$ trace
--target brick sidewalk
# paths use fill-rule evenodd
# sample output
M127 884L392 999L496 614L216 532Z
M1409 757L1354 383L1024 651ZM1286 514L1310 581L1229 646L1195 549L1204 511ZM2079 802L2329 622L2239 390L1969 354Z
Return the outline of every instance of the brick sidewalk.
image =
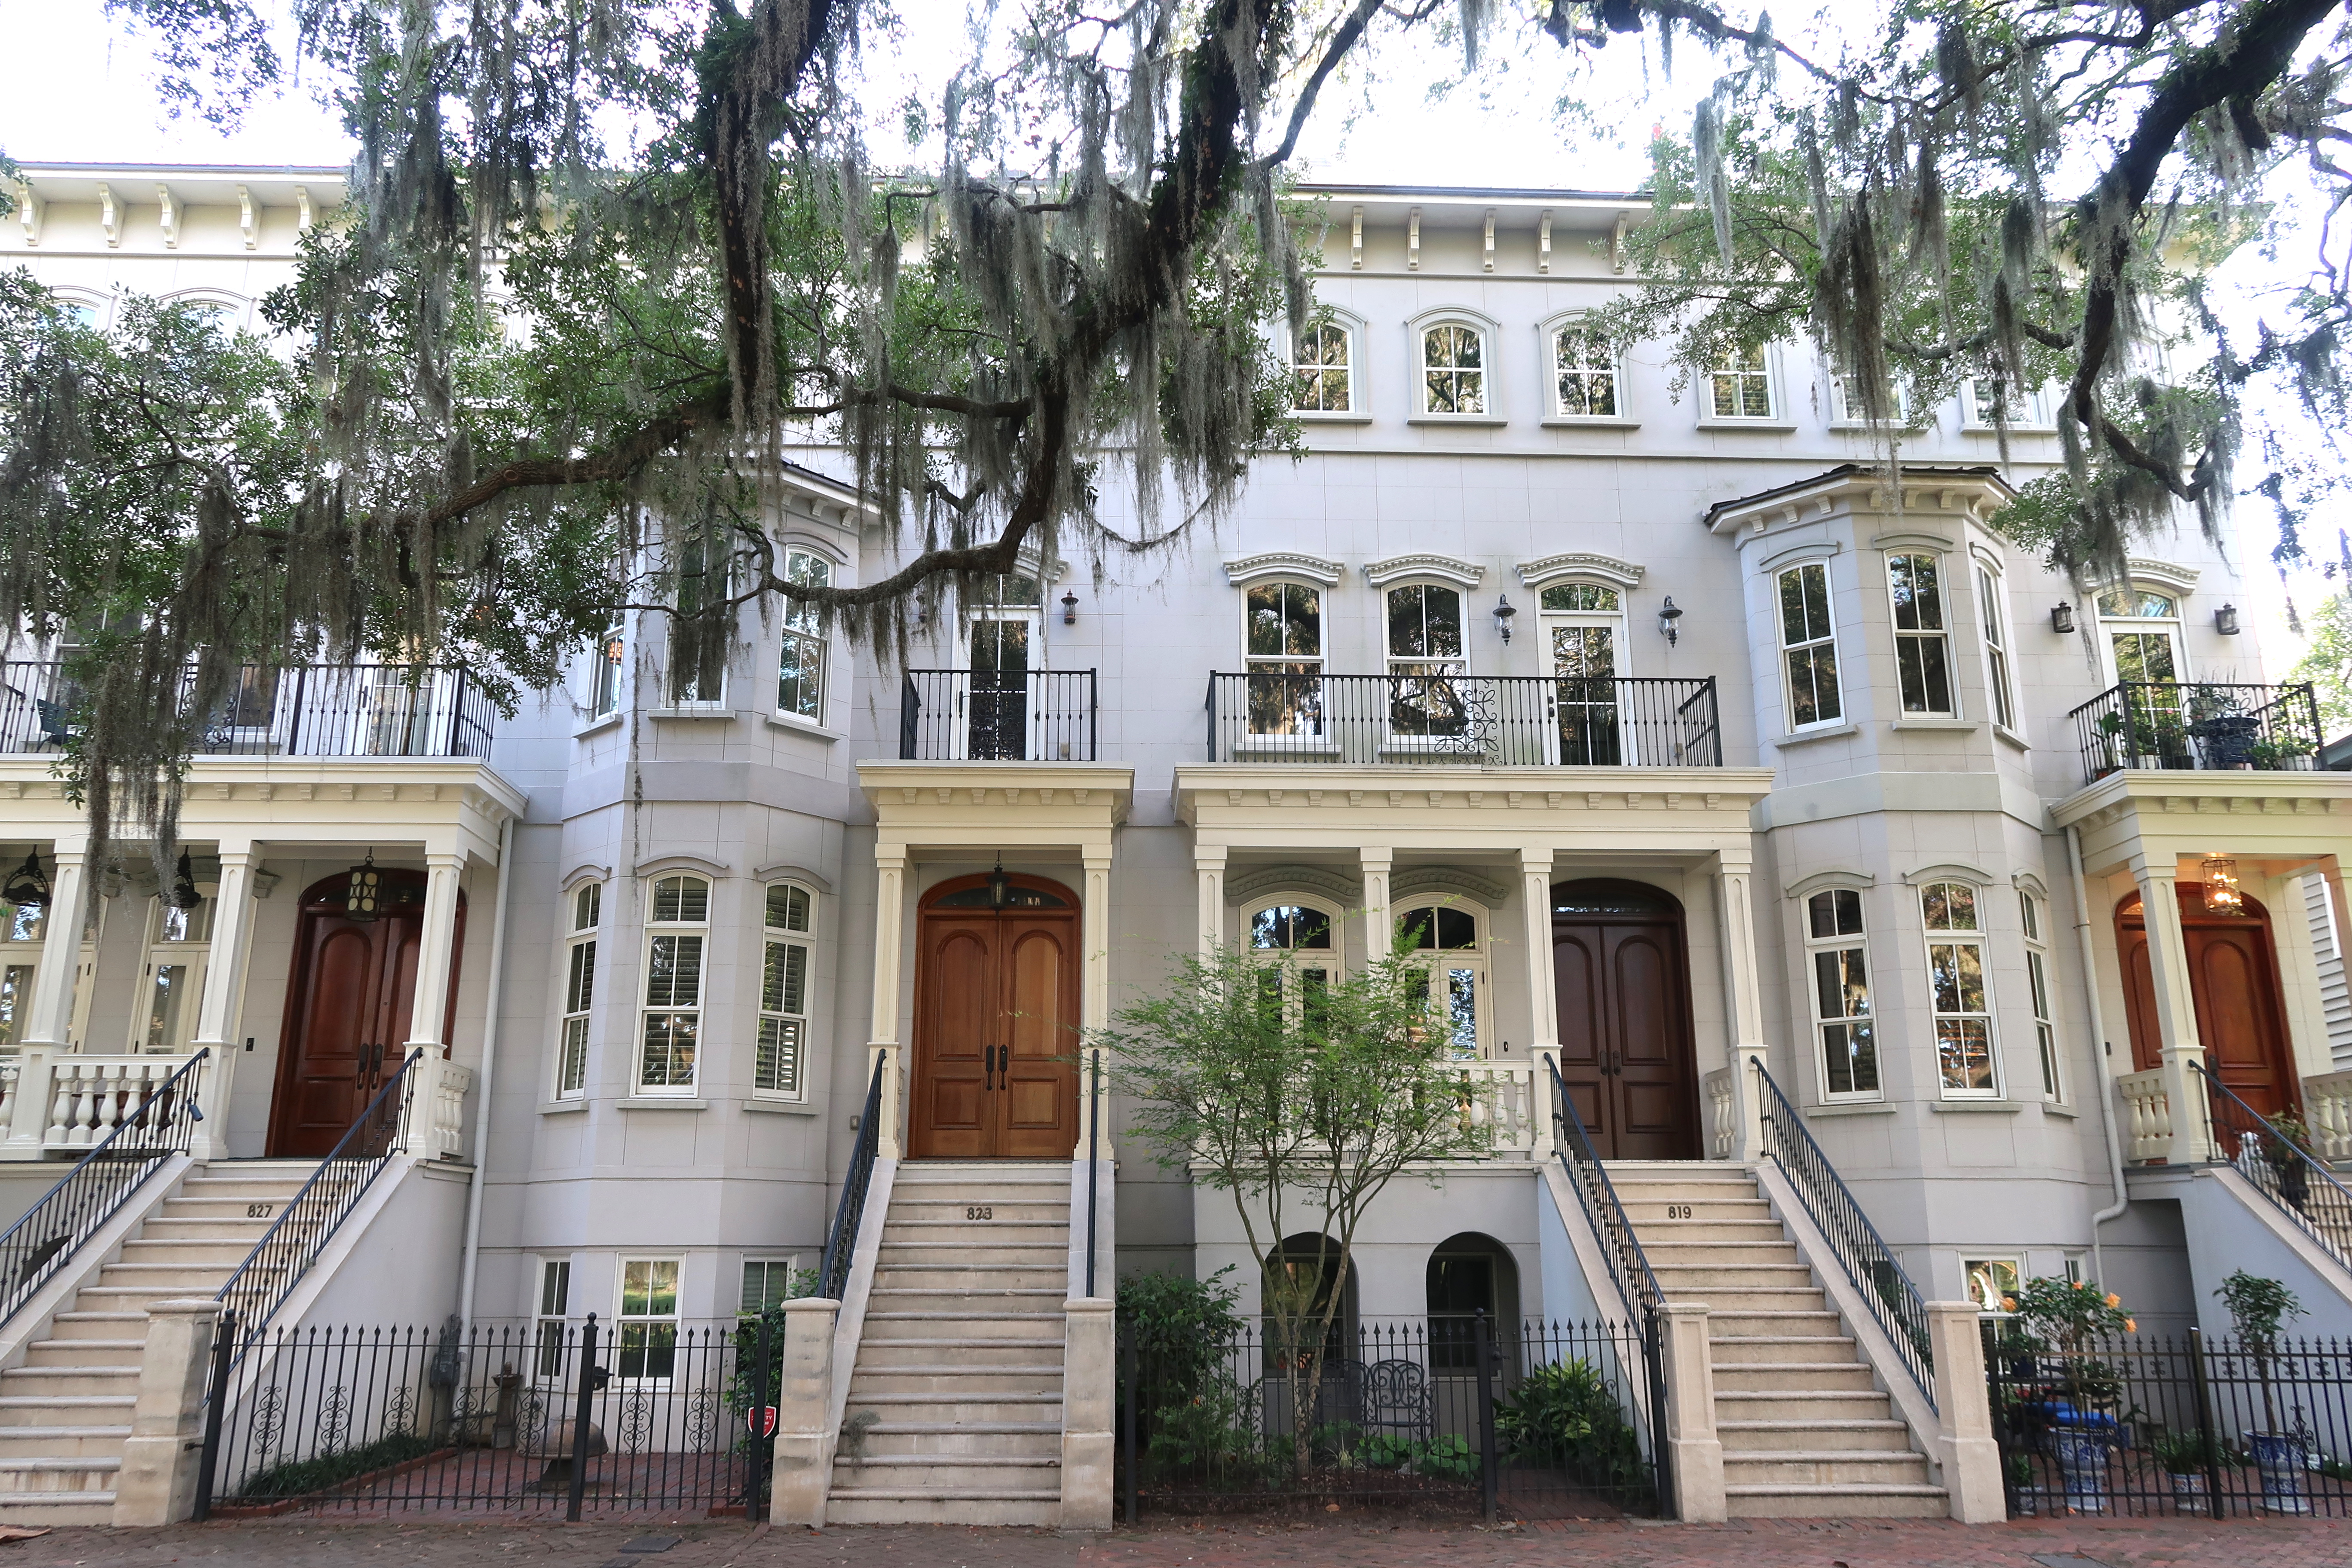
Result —
M62 1528L35 1541L0 1546L0 1568L163 1568L163 1564L250 1564L254 1568L340 1568L357 1563L402 1568L2352 1568L2352 1521L2233 1522L2037 1521L1970 1528L1937 1521L1760 1521L1720 1527L1578 1522L1507 1531L1366 1524L1159 1526L1089 1539L1037 1531L935 1527L840 1529L821 1533L713 1522L669 1525L244 1522L144 1531ZM651 1538L677 1538L659 1553L627 1551Z

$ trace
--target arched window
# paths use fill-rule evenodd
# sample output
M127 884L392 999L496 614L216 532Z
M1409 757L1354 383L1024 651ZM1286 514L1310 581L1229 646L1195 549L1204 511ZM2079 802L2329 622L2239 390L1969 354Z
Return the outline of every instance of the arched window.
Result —
M1621 374L1614 346L1599 330L1573 321L1552 332L1554 418L1616 418L1623 413L1620 389Z
M696 1087L710 883L697 875L675 874L656 879L649 893L642 1040L637 1084L640 1093L691 1094Z
M1353 332L1336 321L1315 323L1295 337L1293 343L1293 409L1312 413L1345 413L1356 410Z
M1261 1311L1269 1311L1278 1304L1318 1319L1336 1291L1340 1299L1323 1347L1326 1363L1352 1358L1356 1337L1356 1283L1352 1269L1343 1269L1339 1242L1325 1235L1307 1233L1287 1237L1265 1260L1261 1279ZM1287 1372L1275 1334L1265 1335L1268 1373ZM1277 1405L1286 1419L1291 1403L1286 1395ZM1327 1376L1325 1386L1328 1391L1339 1381Z
M1244 939L1250 952L1265 964L1269 987L1279 995L1286 1010L1297 1017L1312 1009L1319 996L1327 994L1340 973L1340 956L1336 937L1337 919L1330 910L1301 901L1286 900L1260 907L1248 917Z
M1421 413L1433 416L1484 416L1489 412L1488 354L1485 333L1477 327L1463 322L1442 322L1424 328L1420 334L1420 360L1422 370Z
M796 883L778 883L767 888L764 918L765 936L755 1091L764 1097L797 1100L804 1096L804 1067L809 1023L811 936L815 928L817 896L810 889Z
M1410 906L1398 916L1398 951L1423 965L1428 973L1432 1008L1444 1021L1450 1055L1466 1061L1487 1055L1488 982L1485 912L1452 899Z
M569 935L565 963L563 1005L554 1090L557 1100L579 1098L584 1091L588 1054L590 1016L593 1002L598 951L597 931L601 923L602 882L592 881L582 884L569 896L567 910Z
M2123 689L2126 723L2119 751L2125 765L2138 767L2185 767L2191 764L2186 717L2178 686L2181 674L2179 602L2172 596L2150 590L2113 588L2096 594L2102 644L2113 680Z
M1461 1232L1433 1248L1426 1269L1425 1301L1428 1317L1431 1369L1437 1373L1468 1373L1476 1372L1477 1316L1486 1316L1490 1347L1512 1343L1517 1331L1518 1296L1516 1263L1507 1247L1488 1235Z
M1244 605L1248 733L1255 735L1320 735L1322 729L1322 681L1324 645L1319 588L1308 584L1282 581L1252 583L1245 590Z

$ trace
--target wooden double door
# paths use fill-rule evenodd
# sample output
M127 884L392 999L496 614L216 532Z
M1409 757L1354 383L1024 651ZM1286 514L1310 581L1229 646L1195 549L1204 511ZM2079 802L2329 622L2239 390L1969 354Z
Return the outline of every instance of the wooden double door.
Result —
M1077 899L1064 886L1032 877L1007 877L1000 892L985 876L947 881L926 896L919 915L908 1153L915 1158L1068 1159L1075 1147L1077 1131L1080 964Z
M2270 916L2259 901L2246 897L2237 915L2207 910L2202 883L2176 884L2198 1034L2209 1070L2257 1112L2269 1115L2299 1108L2299 1084L2287 1033ZM2117 908L2117 937L2126 981L2127 1019L2135 1071L2159 1067L2163 1042L2141 897L2133 893Z
M1554 961L1562 1081L1598 1154L1604 1159L1675 1160L1700 1158L1702 1151L1684 924L1679 902L1654 886L1613 879L1590 879L1557 885L1552 890Z
M346 874L337 874L314 884L302 895L269 1127L268 1152L274 1157L322 1157L331 1152L391 1072L397 1071L410 1037L415 984L422 942L425 876L418 871L382 869L380 912L373 921L354 922L345 913ZM457 913L447 1009L453 1016L465 915L462 893ZM448 1039L451 1016L445 1014L442 1039Z

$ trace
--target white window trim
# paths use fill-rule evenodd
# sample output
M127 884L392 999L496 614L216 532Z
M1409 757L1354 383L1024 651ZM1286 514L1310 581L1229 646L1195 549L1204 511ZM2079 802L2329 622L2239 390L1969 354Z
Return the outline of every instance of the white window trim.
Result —
M2066 1101L2066 1074L2064 1070L2063 1037L2059 1031L2048 934L2049 904L2030 888L2017 888L2026 963L2027 1007L2034 1021L2037 1073L2042 1077L2044 1102L2063 1105ZM2031 929L2024 923L2030 908L2033 925ZM2043 1033L2048 1033L2045 1058Z
M2187 595L2168 584L2156 584L2125 588L2119 584L2096 585L2089 598L2090 615L2098 626L2097 650L2106 688L2118 686L2123 679L2116 663L2113 635L2128 630L2164 631L2170 638L2176 679L2186 684L2189 679L2186 656L2184 604ZM2170 600L2175 611L2170 617L2111 616L2104 613L2099 603L2100 595L2109 592L2154 592Z
M163 940L162 928L165 907L161 895L151 897L144 929L146 941L140 983L129 1024L125 1049L130 1054L185 1055L194 1039L215 920L220 916L215 892L205 894L206 940L173 942ZM154 984L158 968L167 964L184 970L183 986L173 1018L170 1036L152 1049L147 1040L155 1004Z
M779 618L775 693L772 707L773 716L790 722L824 728L835 698L835 673L843 664L836 657L832 630L822 628L812 632L794 628L789 603ZM816 711L811 714L787 710L782 700L782 653L788 640L813 644L816 651ZM829 553L789 540L782 547L787 578L791 575L793 558L803 555L824 567L826 586L837 585L838 566Z
M1382 678L1397 678L1399 665L1418 663L1432 667L1435 673L1412 679L1465 680L1471 675L1472 623L1475 614L1470 590L1453 578L1417 573L1380 582L1377 611ZM1397 655L1387 643L1391 622L1386 600L1391 593L1414 588L1439 589L1454 594L1460 607L1461 654L1452 658ZM1457 735L1397 733L1384 718L1379 745L1383 753L1427 752L1458 752L1463 743ZM1396 696L1395 689L1387 689L1392 700Z
M1340 328L1349 338L1350 408L1343 411L1288 408L1290 417L1306 424L1367 424L1372 421L1368 359L1368 324L1364 318L1337 307L1325 306L1320 309L1329 315L1328 324ZM1280 346L1286 375L1295 375L1297 369L1295 342L1286 321L1279 331Z
M1240 951L1258 963L1285 971L1286 1005L1296 1005L1297 970L1320 967L1328 970L1330 984L1339 984L1346 973L1345 953L1348 922L1340 907L1326 897L1291 889L1274 889L1252 892L1244 905L1237 907L1233 925ZM1286 906L1312 910L1324 915L1329 923L1332 945L1327 949L1256 950L1250 942L1250 919L1261 910Z
M1937 1079L1938 1098L1944 1100L1994 1101L2003 1100L2005 1080L1998 1021L1998 1008L1989 955L1990 935L1985 900L1988 886L1956 877L1924 879L1916 884L1914 902L1921 921L1922 946L1919 951L1929 1026L1928 1047L1930 1069ZM1955 1088L1944 1083L1937 1023L1944 1018L1982 1018L1991 1084L1985 1089ZM1984 1012L1946 1014L1937 1009L1933 979L1934 970L1931 949L1937 944L1975 946L1984 985ZM1975 930L1939 931L1927 928L1925 918L1925 896L1929 886L1950 885L1968 888L1974 897L1978 921Z
M709 917L718 889L713 879L698 872L664 871L645 879L645 923L640 943L639 1001L635 1010L636 1026L631 1056L630 1098L691 1098L699 1095L703 1083L701 1072L709 1042L702 1026L708 1014L712 922ZM647 1020L655 1014L671 1015L690 1014L695 1021L695 1062L688 1083L654 1085L645 1082ZM654 1006L647 998L653 973L652 948L657 937L691 935L702 940L695 1003L690 1006ZM699 922L656 921L653 900L660 882L672 877L691 877L705 883L707 917Z
M1762 350L1763 372L1770 409L1766 416L1719 415L1715 411L1713 380L1717 371L1714 361L1694 378L1698 428L1705 429L1792 432L1798 427L1789 416L1782 359L1778 344L1766 344Z
M704 717L730 715L734 692L734 628L730 628L730 646L719 671L719 691L715 697L687 698L678 692L676 663L678 628L683 623L676 609L677 594L674 586L667 608L662 611L663 657L659 713ZM722 574L722 592L732 594L732 557L730 552Z
M2042 384L2024 395L2024 406L2010 425L2011 433L2053 433L2056 427L2051 386ZM1976 376L1963 377L1960 389L1962 434L1993 436L1998 434L1990 406L1979 404L1975 391Z
M816 944L822 919L822 895L815 888L797 879L780 879L761 886L760 905L762 919L758 1027L754 1035L753 1098L767 1100L801 1103L808 1099L808 1070L814 1026L813 998L816 991ZM761 1087L757 1054L761 1048L761 1038L772 1020L781 1023L796 1022L801 1026L793 1088L788 1090ZM766 1005L766 967L770 949L779 946L796 947L803 952L802 1007L800 1013L771 1012ZM776 888L794 888L808 897L807 928L797 932L765 924L768 896Z
M1801 985L1805 998L1811 1051L1821 1103L1827 1105L1872 1104L1885 1100L1886 1060L1878 1001L1881 975L1868 940L1872 923L1866 888L1853 886L1851 879L1841 877L1817 886L1811 878L1790 890L1800 939ZM1861 948L1871 1007L1867 1018L1871 1028L1873 1058L1878 1086L1875 1089L1835 1091L1830 1088L1826 1028L1851 1025L1855 1015L1842 1014L1833 1018L1822 1017L1816 954ZM1853 890L1862 901L1862 931L1817 938L1811 934L1810 900L1816 895Z
M1972 1257L1963 1252L1961 1258L1964 1290L1969 1300L1977 1300L1969 1283L1969 1264L2006 1264L2021 1288L2027 1279L2022 1255L2000 1255ZM1979 1300L1980 1310L1988 1317L2004 1318L2015 1315L1994 1307L1986 1307Z
M565 932L559 952L556 984L558 991L557 1021L551 1100L567 1104L585 1099L589 1062L594 1048L593 1027L595 994L601 977L595 972L602 964L602 918L604 911L604 883L590 878L565 889L562 893ZM576 1010L572 1005L572 977L575 952L583 948L594 949L589 962L587 1007ZM597 888L597 920L585 927L576 924L578 901L584 889ZM574 1026L580 1039L580 1081L577 1086L566 1088Z
M571 1320L572 1258L536 1255L540 1267L531 1285L530 1310L534 1332L530 1363L531 1380L543 1383L560 1379L563 1376L565 1342ZM548 1281L561 1269L562 1280L562 1299L555 1311L549 1311L546 1298ZM555 1366L551 1370L545 1365L551 1347L554 1352ZM551 1344L549 1336L551 1330L555 1337Z
M1454 1058L1458 1061L1484 1061L1495 1058L1491 969L1489 962L1493 913L1484 903L1461 896L1447 894L1422 894L1392 906L1389 917L1397 927L1416 911L1454 909L1470 915L1476 923L1477 943L1471 949L1395 949L1402 957L1431 971L1431 1000L1441 1013L1446 1012L1448 1000L1439 978L1445 970L1465 968L1473 973L1475 1053L1471 1058Z
M596 638L586 658L587 689L583 705L589 728L594 728L619 717L629 702L629 643L625 622L617 622ZM612 679L612 700L609 707L601 701L603 683L608 671Z
M1502 334L1498 323L1478 313L1456 307L1425 312L1408 323L1407 364L1410 382L1408 391L1408 423L1450 426L1501 426L1508 423L1504 398L1505 377L1498 355ZM1427 407L1423 357L1425 334L1443 326L1463 327L1479 335L1486 408L1480 414L1454 414L1433 412Z
M158 302L166 305L216 306L230 312L232 331L251 331L253 300L218 289L198 288L163 297Z
M1948 552L1922 545L1894 545L1882 550L1881 576L1886 595L1890 647L1895 655L1893 690L1896 721L1963 719L1958 668L1954 648L1954 605L1948 566ZM1907 631L1899 626L1892 566L1895 560L1924 557L1933 560L1942 627L1933 631ZM1905 641L1941 640L1948 706L1943 709L1924 708L1915 710L1904 705L1902 691L1901 648Z
M2003 574L1979 556L1972 555L1979 637L1987 685L1989 717L1996 730L2022 738L2017 700L2015 650Z
M1641 422L1629 413L1628 363L1623 344L1613 345L1612 363L1617 413L1606 416L1571 414L1563 410L1559 397L1557 362L1559 339L1565 331L1584 331L1591 312L1577 310L1557 314L1541 323L1538 330L1538 407L1544 410L1540 424L1546 426L1614 429L1635 429Z
M612 1326L607 1346L600 1346L615 1382L653 1388L667 1387L675 1378L647 1375L631 1378L621 1373L620 1363L625 1352L621 1340L629 1324L666 1323L671 1327L673 1356L680 1351L684 1338L686 1272L684 1256L673 1254L623 1255L614 1260ZM625 1316L627 1267L634 1263L673 1265L677 1270L673 1312L666 1316Z
M748 1309L743 1306L743 1289L744 1277L754 1265L772 1269L780 1266L785 1269L788 1292L793 1276L800 1271L799 1253L780 1256L745 1255L740 1258L737 1275L736 1315L760 1309Z
M1327 584L1304 574L1286 572L1251 575L1234 584L1240 597L1239 658L1244 679L1241 742L1244 748L1257 743L1279 748L1285 756L1328 752L1337 756L1339 747L1328 733L1328 709L1323 735L1304 731L1258 731L1249 729L1249 679L1262 666L1312 664L1313 673L1294 673L1294 679L1318 679L1329 673L1329 600L1337 583ZM1255 655L1250 650L1250 595L1253 590L1272 587L1304 590L1316 595L1319 651L1313 655Z
M1909 382L1899 374L1893 377L1896 404L1893 420L1873 423L1850 408L1845 395L1844 380L1838 373L1833 363L1824 361L1821 367L1821 376L1827 389L1828 413L1827 426L1832 430L1853 431L1887 430L1916 431L1927 428L1933 422L1924 410L1914 406Z
M1836 587L1832 576L1830 557L1818 557L1775 562L1769 579L1769 613L1774 632L1779 680L1783 695L1782 717L1786 734L1801 735L1850 724L1843 709L1843 678L1847 664L1839 636L1839 620L1834 605ZM1826 646L1831 649L1836 668L1838 713L1801 724L1795 718L1794 689L1789 675L1789 655L1795 650ZM1781 600L1781 582L1787 575L1818 566L1823 576L1823 601L1829 620L1828 637L1798 644L1787 643Z

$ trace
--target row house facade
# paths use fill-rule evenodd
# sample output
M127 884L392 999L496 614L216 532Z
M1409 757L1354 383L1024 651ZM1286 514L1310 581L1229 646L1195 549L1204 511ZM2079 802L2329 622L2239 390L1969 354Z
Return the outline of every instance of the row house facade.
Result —
M1103 1272L1233 1270L1251 1304L1261 1277L1226 1194L1195 1184L1096 1103L1071 1044L1195 951L1250 949L1301 985L1407 944L1423 961L1493 1155L1396 1184L1361 1237L1349 1310L1366 1319L1432 1311L1445 1259L1472 1259L1477 1304L1505 1320L1607 1309L1555 1186L1554 1068L1593 1152L1624 1170L1754 1164L1772 1095L1804 1127L1927 1300L1990 1301L2025 1276L2095 1276L2153 1327L2187 1327L2231 1267L2291 1278L2329 1331L2352 1331L2352 1270L2221 1179L2238 1151L2203 1112L2209 1073L2253 1113L2300 1111L2331 1155L2352 1153L2328 1012L2352 779L2320 766L2316 712L2256 643L2238 564L2188 527L2143 542L2127 578L2080 593L1994 525L2014 490L2058 460L2047 396L2023 398L2003 447L1986 388L1905 414L1897 468L1811 345L1790 342L1685 380L1654 344L1610 345L1584 317L1631 286L1615 242L1646 198L1570 192L1317 188L1318 323L1290 340L1303 452L1260 464L1231 521L1150 560L1030 557L988 597L919 627L903 669L804 616L745 615L721 674L673 654L667 616L634 615L582 656L568 683L501 717L461 670L255 670L186 788L187 888L89 861L79 812L51 773L68 706L45 647L16 647L0 683L0 861L46 894L0 910L0 1027L11 1061L0 1185L20 1209L108 1124L117 1090L208 1050L203 1160L316 1162L411 1053L415 1231L401 1247L354 1246L301 1310L675 1329L777 1302L817 1263L863 1135L898 1179L1002 1161L1007 1189L1101 1159ZM126 290L205 301L242 329L341 192L336 171L28 165L0 251L102 325ZM895 550L831 454L806 447L771 497L779 558L800 578L850 585L892 570ZM59 916L95 876L104 913L77 933ZM362 870L383 907L352 919Z

